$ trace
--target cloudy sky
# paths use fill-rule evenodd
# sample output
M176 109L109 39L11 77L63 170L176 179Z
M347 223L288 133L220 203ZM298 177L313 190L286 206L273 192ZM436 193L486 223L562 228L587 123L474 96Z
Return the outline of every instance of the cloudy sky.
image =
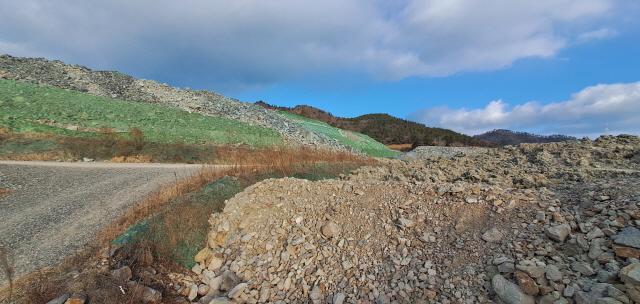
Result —
M214 90L247 101L263 100L281 105L311 104L345 117L374 112L386 112L433 126L440 126L472 134L496 128L508 128L534 132L593 136L602 133L640 133L640 20L640 4L635 0L402 0L396 1L366 0L332 0L318 1L296 0L236 0L232 1L202 0L168 1L164 0L114 1L75 0L0 0L0 53L58 59L99 69L118 70L138 77L157 80L179 86Z

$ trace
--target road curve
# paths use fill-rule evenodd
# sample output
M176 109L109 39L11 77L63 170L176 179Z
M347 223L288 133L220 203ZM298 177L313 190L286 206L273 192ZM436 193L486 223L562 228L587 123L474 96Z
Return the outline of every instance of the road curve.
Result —
M0 161L0 182L16 190L0 198L0 244L11 250L17 277L42 267L54 265L86 244L102 228L119 217L129 207L162 186L197 173L204 165L178 164L129 164L92 162L87 163L40 162ZM0 285L4 285L3 275L0 275ZM222 169L229 166L214 166Z

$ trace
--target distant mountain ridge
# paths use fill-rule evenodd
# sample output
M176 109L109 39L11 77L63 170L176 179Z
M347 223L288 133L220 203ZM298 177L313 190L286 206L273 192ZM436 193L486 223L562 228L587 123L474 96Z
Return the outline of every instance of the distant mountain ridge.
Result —
M575 137L557 134L545 136L524 132L520 132L503 129L496 129L491 131L483 133L484 134L475 135L474 138L494 143L500 145L515 145L523 143L540 143L559 142L571 140L575 140Z
M254 103L268 109L283 111L295 114L309 118L322 121L330 125L335 127L365 134L381 142L386 145L404 145L409 147L414 146L432 145L441 146L491 146L492 144L476 138L462 134L446 129L428 127L422 124L402 119L386 114L367 114L351 118L344 118L335 116L328 112L308 105L299 105L292 108L275 106L262 101Z

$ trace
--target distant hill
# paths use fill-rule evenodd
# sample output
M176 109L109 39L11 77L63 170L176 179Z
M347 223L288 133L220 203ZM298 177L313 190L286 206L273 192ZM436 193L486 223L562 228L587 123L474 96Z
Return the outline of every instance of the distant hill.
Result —
M398 146L410 149L413 146L431 145L444 146L491 146L492 144L476 138L462 134L446 129L428 127L422 124L402 119L386 114L368 114L352 118L344 118L335 116L330 113L317 108L305 105L301 105L291 108L274 106L259 100L256 104L268 109L283 111L295 114L309 118L322 121L332 126L342 129L349 130L365 134L388 146Z
M474 136L474 138L494 143L500 145L516 145L522 143L541 143L558 142L577 139L575 137L563 135L552 135L546 136L533 134L525 132L520 132L502 129L498 129Z

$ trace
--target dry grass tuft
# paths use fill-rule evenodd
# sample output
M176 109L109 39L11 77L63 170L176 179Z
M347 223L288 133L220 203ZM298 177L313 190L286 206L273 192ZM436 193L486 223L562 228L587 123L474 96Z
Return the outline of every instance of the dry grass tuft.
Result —
M153 160L151 156L147 155L134 155L132 156L116 156L112 157L110 161L116 163L151 163Z
M391 144L387 145L388 148L393 150L400 151L409 151L413 149L413 144L408 143L406 144Z
M22 161L41 161L64 160L69 160L74 158L71 157L63 151L48 151L46 152L36 152L32 153L20 154L8 155L2 158L7 160Z
M0 197L7 195L15 191L14 189L4 188L0 188Z
M0 245L0 270L4 275L5 279L9 282L8 291L8 296L9 300L11 300L13 289L13 282L14 270L9 260L9 253L8 249L4 248L4 246Z

